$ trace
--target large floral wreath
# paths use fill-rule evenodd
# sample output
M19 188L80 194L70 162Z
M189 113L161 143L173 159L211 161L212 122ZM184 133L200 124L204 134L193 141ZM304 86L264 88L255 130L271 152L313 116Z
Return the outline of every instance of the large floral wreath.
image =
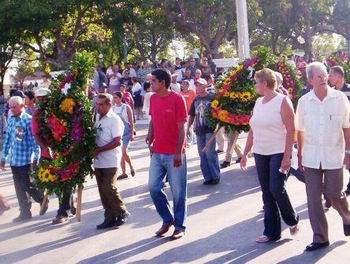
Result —
M350 59L346 54L345 52L337 52L326 59L326 62L328 67L332 67L338 65L343 67L345 74L345 79L346 83L350 83Z
M40 160L37 168L34 173L34 178L37 185L51 193L61 194L83 184L85 180L85 176L92 173L92 163L93 153L95 146L95 131L93 127L91 105L85 94L85 89L87 85L87 80L91 73L93 62L93 58L86 52L76 54L69 67L69 69L64 76L53 82L50 87L51 92L44 101L39 104L39 108L37 116L40 127L40 135L48 145L52 156L52 160Z
M240 132L249 130L249 122L255 102L258 96L255 90L254 72L263 69L261 68L267 67L279 72L283 75L283 85L288 91L294 104L300 96L300 92L303 86L298 77L295 69L290 66L283 57L279 58L273 55L268 48L261 47L256 51L254 56L231 68L222 78L217 81L216 85L217 93L215 98L212 102L208 114L210 127L216 128L224 126L228 130L234 130Z

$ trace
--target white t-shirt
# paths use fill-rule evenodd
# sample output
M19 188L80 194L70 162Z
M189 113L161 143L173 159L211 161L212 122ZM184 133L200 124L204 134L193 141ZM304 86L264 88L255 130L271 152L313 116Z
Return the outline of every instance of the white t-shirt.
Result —
M110 143L114 138L118 137L122 137L124 130L124 125L120 117L115 114L111 108L108 113L100 119L98 114L95 125L96 131L96 139L95 141L98 147L101 147ZM107 151L102 152L97 155L94 160L94 168L117 168L120 166L121 152L121 145L115 148Z
M113 112L123 119L124 122L129 123L127 107L127 104L122 104L121 106L113 105L112 108Z
M140 83L138 82L136 82L132 87L132 94L135 95L135 93L141 90L142 92L142 87Z

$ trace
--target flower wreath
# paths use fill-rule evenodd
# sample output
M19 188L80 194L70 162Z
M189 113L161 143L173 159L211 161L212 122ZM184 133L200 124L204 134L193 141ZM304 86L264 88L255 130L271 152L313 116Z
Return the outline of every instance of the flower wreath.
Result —
M256 51L254 56L231 68L222 78L217 81L216 85L217 93L215 98L212 102L208 114L209 124L213 129L223 126L230 131L234 130L240 132L245 131L249 131L249 123L256 100L258 96L255 90L254 72L266 67L281 72L284 78L283 85L289 92L294 104L299 97L302 85L297 75L296 70L286 63L285 59L277 59L268 48L261 47Z
M345 74L345 81L346 83L350 83L350 59L346 54L345 52L338 52L326 59L326 62L328 67L332 67L338 65L343 67Z
M52 156L52 160L40 160L37 168L34 172L35 183L40 187L47 190L48 193L54 193L60 195L75 188L77 186L82 186L85 180L85 176L92 173L92 163L93 153L95 146L95 131L93 127L91 103L85 95L85 90L91 71L93 64L93 58L87 53L84 52L76 54L69 67L69 71L63 76L59 77L62 81L56 80L50 86L51 92L44 101L39 103L39 109L36 115L40 128L40 135L48 145Z

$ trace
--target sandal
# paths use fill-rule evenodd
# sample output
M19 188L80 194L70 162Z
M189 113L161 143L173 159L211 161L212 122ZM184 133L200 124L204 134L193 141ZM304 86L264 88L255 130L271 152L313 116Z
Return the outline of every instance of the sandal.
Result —
M132 177L135 176L135 170L133 169L132 168L130 172Z
M258 243L266 243L272 241L276 241L280 239L280 237L276 238L269 237L265 235L264 235L257 237L255 241Z
M127 174L123 174L119 176L118 175L117 180L125 179L129 177L128 176Z
M293 236L297 235L298 231L299 233L299 228L297 223L296 225L289 227L290 235Z

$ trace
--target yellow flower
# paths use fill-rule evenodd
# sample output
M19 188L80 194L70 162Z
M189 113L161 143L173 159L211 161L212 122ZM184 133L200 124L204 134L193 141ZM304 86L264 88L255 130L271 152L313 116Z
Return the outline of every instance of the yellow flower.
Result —
M223 121L227 121L226 120L228 116L228 112L226 110L223 110L219 111L218 115L218 119Z
M211 107L213 108L217 108L217 107L219 104L218 100L213 100L211 103Z
M38 177L41 182L53 182L58 178L55 175L51 174L49 170L48 169L40 168L38 172Z
M61 111L66 112L71 114L73 113L73 109L76 104L72 98L67 98L65 99L61 102L60 107Z

